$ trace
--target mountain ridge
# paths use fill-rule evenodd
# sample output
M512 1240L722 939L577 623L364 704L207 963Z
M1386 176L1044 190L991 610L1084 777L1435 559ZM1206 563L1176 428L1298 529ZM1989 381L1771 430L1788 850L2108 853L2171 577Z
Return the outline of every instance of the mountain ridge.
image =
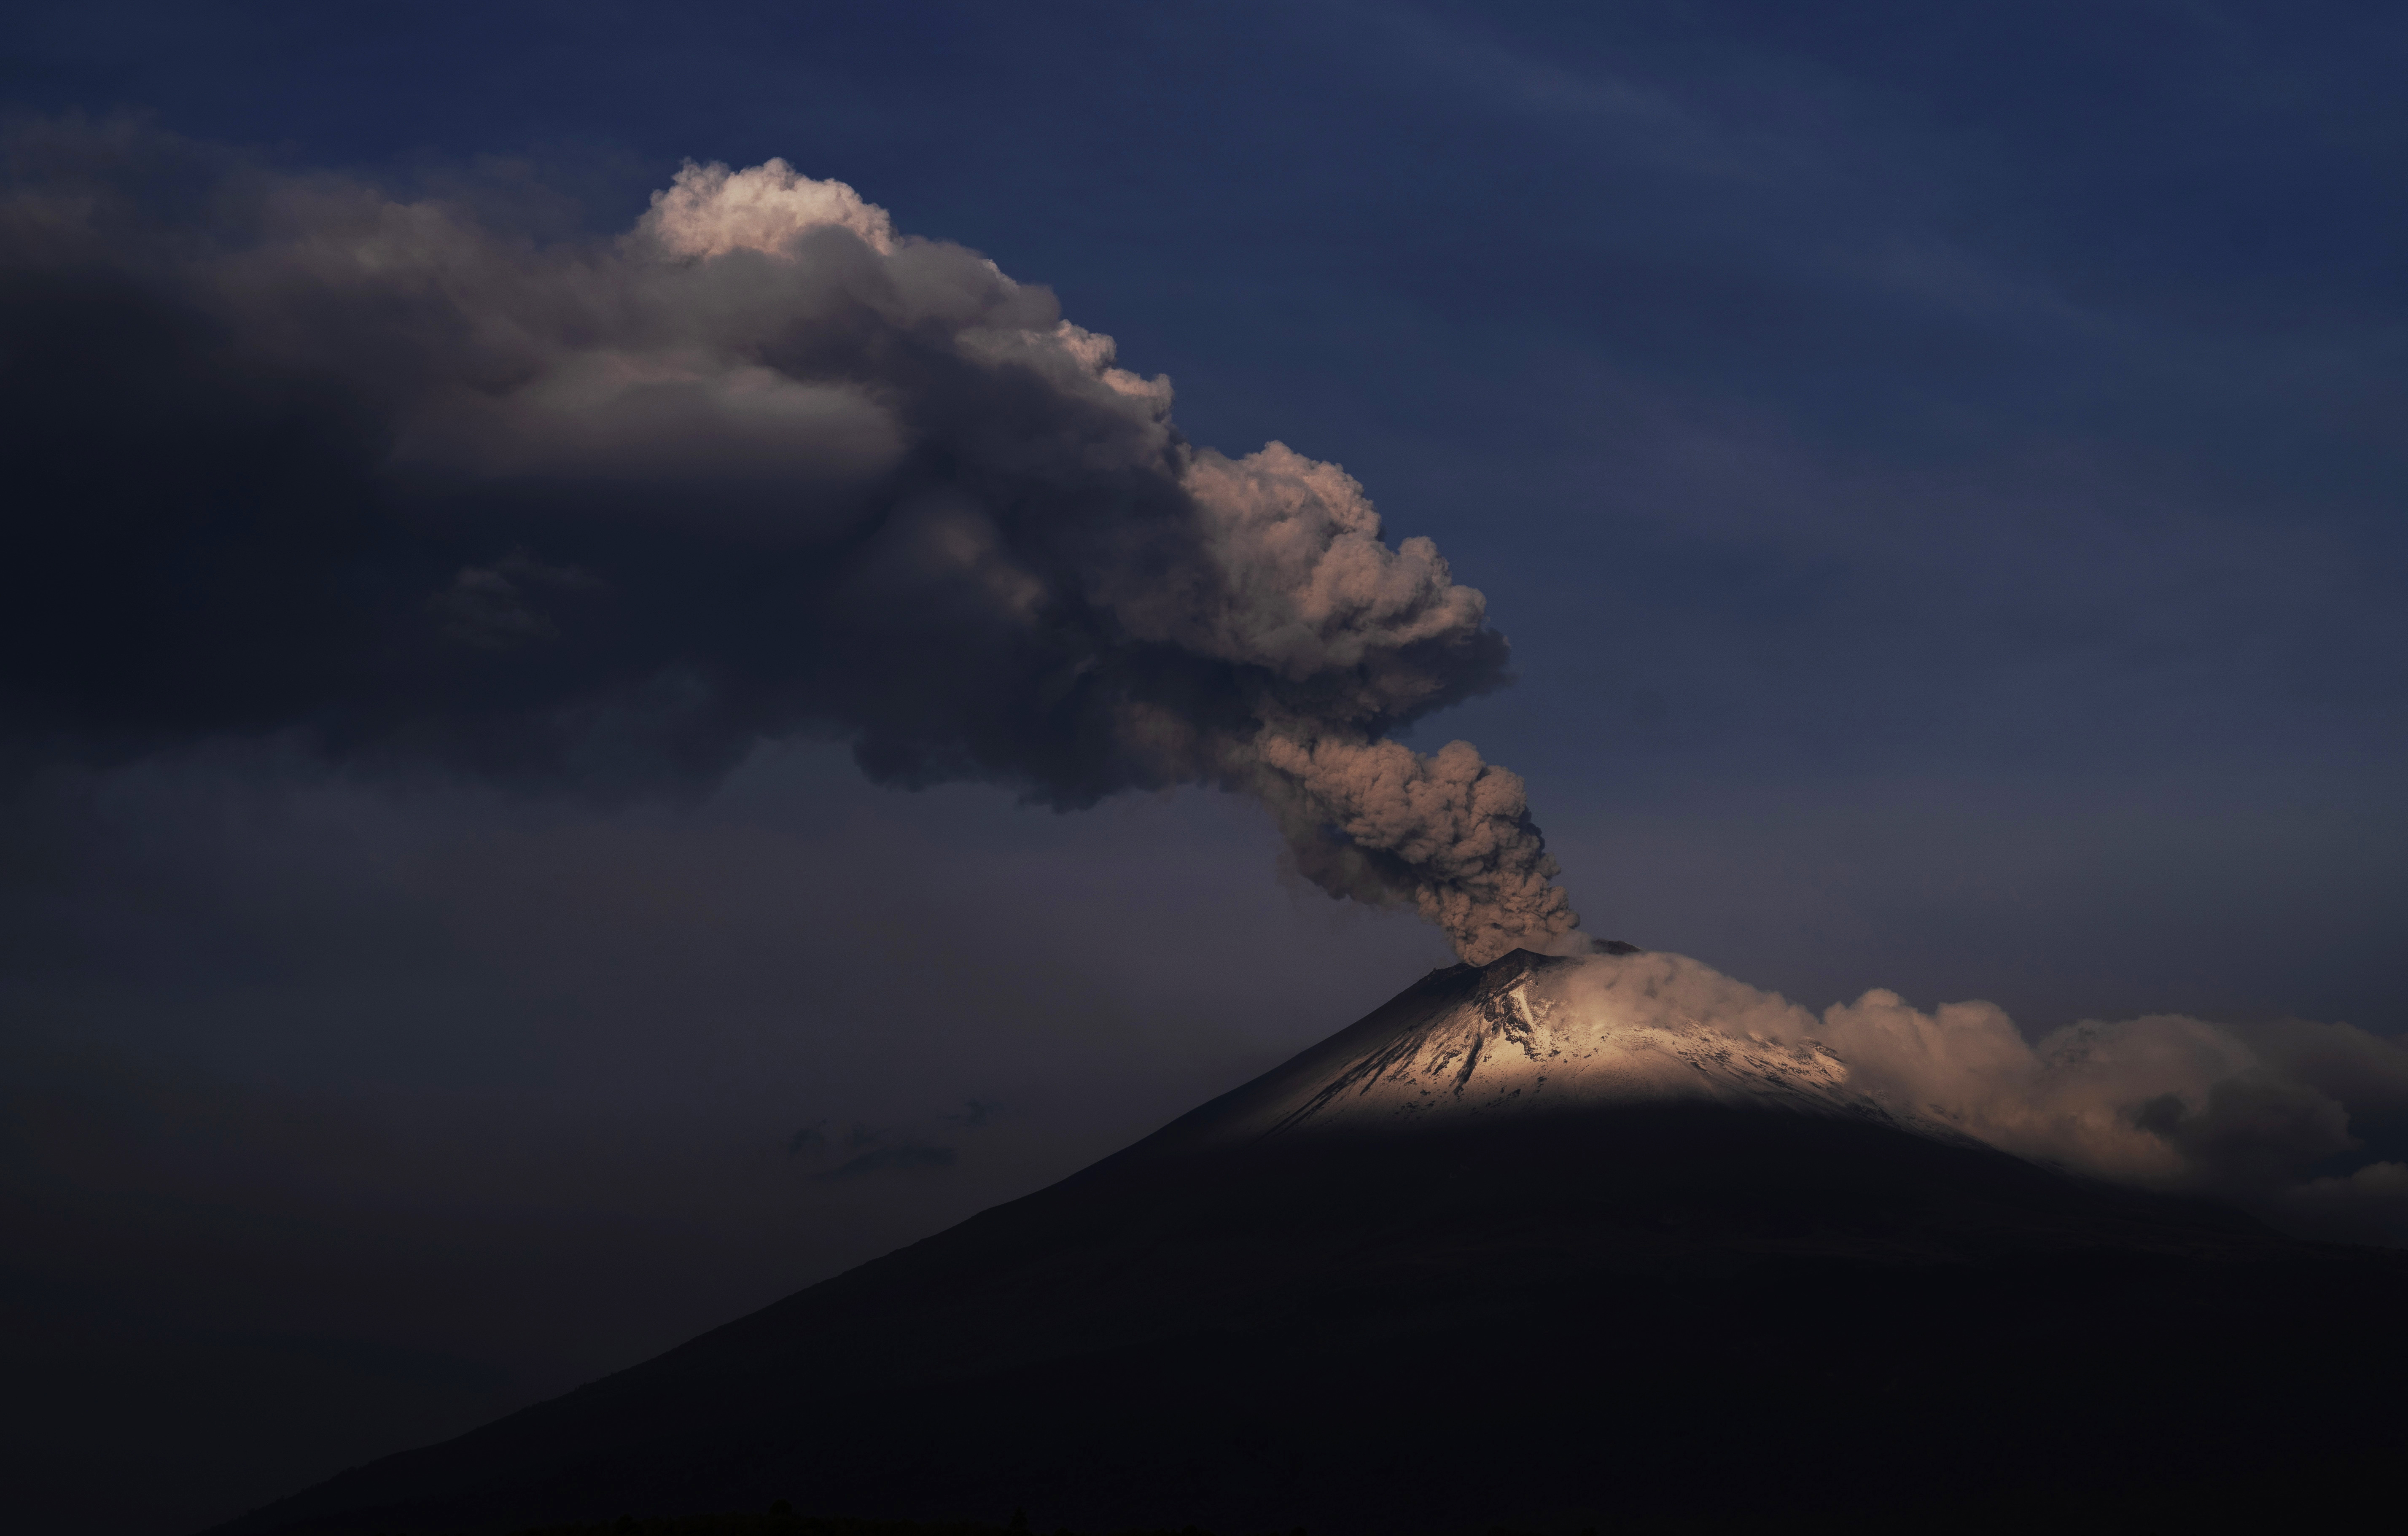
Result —
M1926 1455L1878 1499L1935 1498L1966 1460L1885 1384L1929 1375L1928 1356L1954 1351L1989 1391L1960 1405L1964 1419L2019 1444L2052 1410L2110 1441L2158 1443L2180 1425L2216 1447L2229 1385L2201 1378L2195 1313L2279 1320L2232 1357L2266 1391L2302 1356L2338 1358L2333 1330L2387 1309L2408 1263L2283 1241L2241 1215L2100 1184L1855 1107L1847 1094L1641 1045L1581 1096L1512 1095L1509 1085L1593 1038L1546 1029L1530 988L1576 974L1565 962L1526 955L1433 972L1353 1026L1081 1172L712 1330L661 1357L448 1443L376 1462L220 1529L236 1533L497 1529L540 1520L752 1506L781 1497L824 1512L949 1518L1028 1507L1042 1524L1392 1531L1588 1520L1620 1510L1745 1509L1866 1468L1846 1414ZM1521 1458L1473 1462L1420 1453L1430 1418L1479 1401L1516 1402ZM1724 1417L1771 1438L1747 1480L1721 1488L1682 1416ZM2081 1401L2048 1407L2060 1379L2098 1371L2117 1382L2166 1383L2140 1429ZM1446 1113L1414 1109L1433 1070L1479 1087ZM1460 1059L1475 1028L1495 1083ZM1670 1061L1689 1096L1660 1092Z
M1589 966L1643 966L1635 949L1610 958L1555 956L1517 949L1484 967L1459 966L1434 971L1354 1026L1194 1113L1214 1121L1205 1138L1275 1136L1365 1119L1403 1126L1457 1113L1542 1113L1613 1102L1705 1098L1864 1117L1930 1131L1943 1129L1899 1116L1848 1084L1845 1063L1820 1041L1779 1042L1736 1035L1659 1008L1652 1018L1579 1007L1559 985ZM1262 1104L1277 1078L1313 1080L1308 1092Z

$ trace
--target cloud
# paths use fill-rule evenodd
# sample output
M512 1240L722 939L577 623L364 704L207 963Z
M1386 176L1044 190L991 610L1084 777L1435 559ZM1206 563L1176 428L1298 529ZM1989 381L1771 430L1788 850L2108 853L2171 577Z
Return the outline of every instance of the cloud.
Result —
M636 233L673 255L709 257L741 250L780 253L812 228L845 228L880 254L891 254L896 240L887 210L867 203L846 183L804 178L782 159L773 158L761 165L732 173L724 165L701 165L689 161L675 174L671 188L652 194L651 209L638 223Z
M962 1113L942 1116L946 1121L968 1128L976 1128L985 1126L1003 1106L994 1102L974 1098L965 1100Z
M1927 1012L1881 988L1817 1013L1680 955L1591 956L1566 983L1575 1007L1615 1014L1671 1013L1742 1038L1822 1049L1844 1065L1846 1084L1902 1119L1966 1135L2025 1157L2117 1182L2237 1200L2298 1231L2408 1243L2408 1180L2398 1162L2373 1160L2342 1177L2322 1172L2335 1159L2364 1151L2351 1118L2394 1110L2408 1081L2408 1045L2345 1026L2289 1022L2246 1028L2171 1014L2078 1023L2028 1041L2002 1009L1980 1000L1942 1005Z
M2284 1201L2285 1212L2303 1229L2329 1239L2408 1246L2408 1163L2385 1161L2367 1164L2346 1176L2319 1178L2287 1192Z
M839 1141L827 1133L824 1121L816 1121L796 1132L787 1141L786 1152L817 1159L834 1152L850 1153L842 1161L815 1174L821 1179L854 1179L886 1172L925 1172L953 1168L959 1156L956 1148L922 1140L907 1133L898 1138L882 1129L855 1122ZM945 1120L963 1124L961 1117L947 1115ZM977 1125L982 1114L966 1123ZM971 1100L974 1113L979 1109L978 1101Z
M881 782L993 782L1062 810L1127 790L1205 783L1268 804L1308 874L1333 894L1420 911L1480 961L1576 926L1515 777L1460 742L1424 758L1390 733L1506 681L1507 644L1427 538L1391 544L1360 483L1277 442L1238 458L1188 443L1170 419L1170 383L1118 367L1113 341L1065 320L1054 296L963 247L897 233L883 208L786 165L683 166L625 235L545 243L488 225L461 205L399 198L345 177L273 174L228 154L136 131L50 126L9 140L12 190L0 204L0 317L11 359L0 397L28 444L0 584L0 707L18 738L118 758L208 738L287 733L346 764L434 763L504 782L611 796L710 784L761 740L835 731Z
M829 1170L824 1177L839 1179L860 1177L887 1172L924 1172L953 1168L957 1159L957 1150L948 1146L915 1143L904 1143L864 1152Z
M814 1175L825 1179L851 1179L889 1172L925 1172L954 1168L960 1149L908 1131L898 1132L856 1122L840 1137L831 1136L825 1120L816 1120L797 1130L786 1141L785 1152L816 1160L838 1155L842 1160ZM935 1120L965 1130L985 1127L1000 1106L976 1097L963 1101L962 1113L939 1114Z
M822 1156L828 1148L829 1142L824 1120L814 1122L796 1130L788 1140L785 1150L791 1155Z

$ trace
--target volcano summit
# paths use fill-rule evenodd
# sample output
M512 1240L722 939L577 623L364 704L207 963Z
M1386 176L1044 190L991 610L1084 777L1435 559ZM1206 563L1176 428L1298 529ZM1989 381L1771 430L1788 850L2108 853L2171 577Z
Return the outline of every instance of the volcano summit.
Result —
M236 1533L502 1529L544 1520L762 1506L780 1497L828 1514L989 1517L1019 1506L1051 1526L1386 1532L1775 1516L1955 1518L1984 1510L2060 1513L2169 1488L2295 1488L2372 1466L2401 1425L2380 1391L2408 1361L2395 1311L2408 1285L2404 1256L2290 1242L2229 1211L2092 1181L2003 1152L1865 1084L1840 1051L1698 1010L1678 957L1626 953L1563 958L1523 952L1434 972L1347 1030L1068 1180L807 1290L643 1364L443 1444L386 1458L222 1528Z

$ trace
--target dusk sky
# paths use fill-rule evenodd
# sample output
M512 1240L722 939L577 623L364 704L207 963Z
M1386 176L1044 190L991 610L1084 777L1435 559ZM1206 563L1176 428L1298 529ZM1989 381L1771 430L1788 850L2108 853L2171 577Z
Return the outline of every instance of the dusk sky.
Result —
M578 1384L1084 1165L1350 1022L1456 952L1414 912L1404 843L1317 866L1335 791L1278 743L1474 745L1519 776L1584 932L1683 955L1816 1012L1885 987L1917 1007L1987 1000L2034 1041L2076 1022L2179 1013L2259 1042L2266 1079L2346 1107L2348 1136L2279 1168L2285 1190L2407 1158L2408 519L2408 14L2392 6L2165 4L2098 5L29 6L0 25L9 209L0 301L11 496L0 538L0 1208L10 1420L40 1510L98 1483L115 1491L61 1530L174 1532ZM850 417L793 463L738 437L691 460L654 417L554 442L526 415L426 425L457 362L443 324L288 302L294 265L205 280L248 380L334 402L258 415L231 370L147 390L133 301L57 276L109 267L170 311L220 249L297 264L345 207L421 207L482 287L457 312L531 323L575 251L623 308L699 325L772 300L656 214L681 169L777 160L883 210L922 283L880 322L912 343L989 262L1116 347L1119 370L994 395L896 364L874 380L960 486L1021 473L1007 409L1137 454L1168 376L1177 434L1240 467L1161 495L1271 495L1267 442L1353 476L1382 523L1381 581L1422 581L1368 644L1400 662L1333 704L1352 630L1300 662L1246 625L1148 632L1149 596L1061 643L1204 739L1145 754L1017 733L1009 662L822 548L757 532L799 476L851 507ZM401 581L468 658L416 672L376 614L287 596L336 567ZM725 686L692 731L527 725L563 697L607 716L671 660ZM1177 570L1177 553L1087 563L1139 523L1081 481L1062 570ZM319 565L313 539L355 436L402 446L358 472L360 539ZM91 185L122 202L64 257L38 218ZM2334 1226L2335 1234L2408 1242L2408 1177ZM674 288L628 252L640 237L731 279ZM554 646L571 684L456 670ZM645 615L585 651L579 615L641 589ZM546 532L580 495L626 504L606 536ZM892 255L834 225L809 237L832 264Z

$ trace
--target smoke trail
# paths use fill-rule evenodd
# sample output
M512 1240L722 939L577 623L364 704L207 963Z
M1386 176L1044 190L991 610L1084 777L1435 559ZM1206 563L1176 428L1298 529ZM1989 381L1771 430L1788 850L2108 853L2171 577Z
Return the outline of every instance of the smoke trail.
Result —
M1478 961L1576 927L1516 777L1459 742L1426 757L1388 739L1402 725L1502 683L1507 644L1426 538L1389 545L1359 483L1276 442L1238 459L1188 443L1170 420L1171 385L1117 367L1113 341L1065 321L1053 295L960 247L896 233L885 209L776 161L744 170L688 165L623 237L544 243L491 228L458 205L397 199L344 178L272 175L222 153L127 130L43 129L14 137L0 224L0 403L17 427L21 508L0 553L0 710L16 739L125 755L216 734L289 732L351 763L432 761L502 780L619 794L712 782L761 739L835 728L876 780L906 785L983 779L1064 810L1126 789L1203 783L1259 797L1308 876L1334 895L1416 909Z
M1426 919L1444 929L1464 957L1482 965L1520 946L1544 951L1578 925L1564 891L1551 883L1559 870L1528 816L1522 780L1509 770L1484 763L1471 744L1458 740L1427 758L1394 742L1322 737L1304 740L1268 725L1256 739L1257 792L1277 814L1304 872L1325 889L1369 900L1409 899Z

